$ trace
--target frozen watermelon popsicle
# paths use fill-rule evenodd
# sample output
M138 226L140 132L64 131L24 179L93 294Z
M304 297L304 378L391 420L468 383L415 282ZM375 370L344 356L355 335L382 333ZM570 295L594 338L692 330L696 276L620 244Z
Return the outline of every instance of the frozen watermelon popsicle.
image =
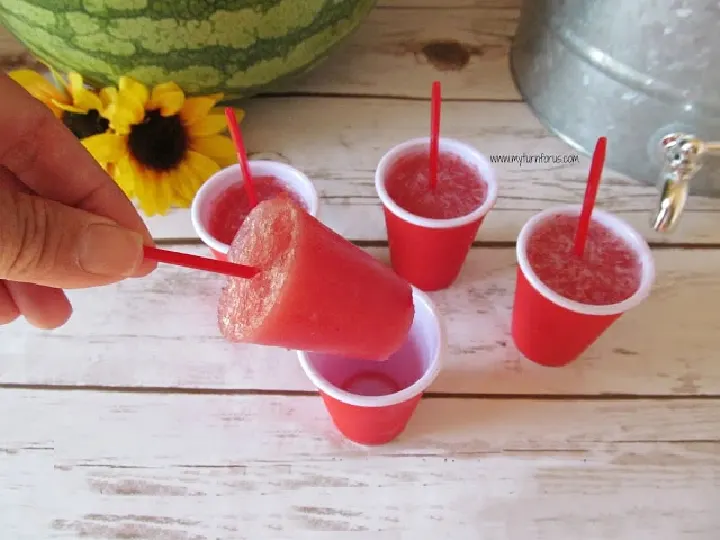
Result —
M228 253L228 260L262 269L253 279L230 278L221 295L218 311L220 331L229 340L371 360L385 360L403 345L413 321L414 313L412 287L389 268L321 223L288 198L277 198L260 202L249 214L237 234Z

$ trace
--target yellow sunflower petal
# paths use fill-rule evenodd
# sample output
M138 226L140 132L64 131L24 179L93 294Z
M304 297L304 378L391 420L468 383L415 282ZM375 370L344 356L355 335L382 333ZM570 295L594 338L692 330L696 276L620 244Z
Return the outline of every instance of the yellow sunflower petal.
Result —
M106 105L110 103L117 97L118 93L117 88L113 87L105 87L99 92L99 96L102 102Z
M213 135L206 137L200 137L191 139L190 145L190 149L194 151L209 157L218 163L222 167L226 167L237 162L236 150L230 137L222 135Z
M154 182L149 178L142 166L132 159L127 161L133 180L133 194L143 212L148 216L152 216L157 214L156 194Z
M178 194L173 193L173 197L172 201L173 205L174 206L178 208L188 208L192 203L187 201L187 199L183 197L176 195Z
M186 125L192 125L205 117L215 106L222 98L223 94L219 93L200 97L194 97L186 99L180 112L180 116Z
M118 88L120 93L132 98L137 101L139 105L143 108L146 106L149 96L148 90L144 84L126 76L122 76L119 80Z
M70 96L66 94L61 90L57 88L41 74L31 70L17 70L9 73L10 77L21 86L36 99L44 103L53 113L57 117L61 117L62 112L55 103L70 104Z
M178 114L182 107L185 99L182 89L174 82L160 83L154 87L149 101L145 107L149 110L160 109L162 116L172 116Z
M116 165L118 179L116 181L127 194L132 194L132 198L136 201L145 215L150 216L166 214L172 206L174 199L173 184L176 180L176 171L165 173L158 172L144 167L133 158L125 158Z
M154 208L155 214L166 215L171 208L173 200L172 183L172 172L155 175L154 181L148 183L147 187L151 190L153 194Z
M187 125L188 132L191 138L205 137L219 133L227 128L227 121L225 115L215 114L214 115L210 115L191 125Z
M110 122L111 128L120 134L124 135L129 133L131 126L141 123L145 116L145 108L148 98L148 92L144 85L128 77L120 77L118 92L109 91L104 94L104 99L109 99L109 103L105 109L104 115Z
M133 198L135 195L135 170L131 165L131 158L128 156L124 156L113 166L113 177L116 182L129 198Z
M128 154L127 137L108 133L90 136L82 140L84 147L94 156L97 161L106 163L119 161Z
M72 105L85 111L94 110L100 111L102 108L102 103L99 97L94 93L86 88L85 88L82 76L78 73L72 71L68 76L70 93L72 97Z
M102 105L102 109L99 111L104 114L107 109L117 98L117 89L111 86L107 86L109 87L104 88L98 92L98 96Z
M155 183L156 197L156 209L158 213L163 215L167 213L172 206L173 200L173 185L179 180L175 177L178 173L177 170L156 175Z
M220 169L219 165L210 158L192 150L191 150L187 152L186 161L188 166L194 174L190 180L192 180L192 190L193 196L206 180Z
M70 105L65 104L52 99L52 104L60 110L63 111L79 114L87 114L87 110Z
M25 88L29 92L40 99L39 95L43 98L54 99L61 102L68 103L70 98L61 90L56 87L42 75L32 70L22 69L9 72L9 77Z
M143 181L136 183L134 194L136 200L142 211L146 216L151 217L157 214L155 200L155 195L152 189L153 188L152 184Z
M73 94L73 102L75 106L86 111L95 110L99 112L103 110L103 105L101 100L97 94L87 89L83 88Z
M133 96L120 91L107 107L104 115L110 122L110 126L118 133L124 135L128 134L132 126L141 123L145 116L145 110Z
M196 193L195 187L196 183L194 179L195 174L189 166L187 161L183 161L178 167L175 173L174 180L171 193L173 202L176 206L183 208L189 207Z

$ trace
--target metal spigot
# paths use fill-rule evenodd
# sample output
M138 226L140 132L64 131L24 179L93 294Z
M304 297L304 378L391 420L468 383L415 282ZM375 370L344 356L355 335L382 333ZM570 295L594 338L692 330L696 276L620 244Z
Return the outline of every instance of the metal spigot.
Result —
M677 225L682 214L688 195L688 185L694 175L698 172L702 165L702 155L707 154L720 154L720 142L713 142L707 143L690 134L678 133L672 133L664 136L660 143L660 148L664 158L664 165L660 180L660 193L656 210L652 220L652 226L654 230L663 233L671 233Z

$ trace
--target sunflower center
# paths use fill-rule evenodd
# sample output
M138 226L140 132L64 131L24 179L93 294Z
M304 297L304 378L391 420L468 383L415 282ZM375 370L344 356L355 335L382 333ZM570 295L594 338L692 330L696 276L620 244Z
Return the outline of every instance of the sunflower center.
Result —
M105 133L108 129L109 125L109 121L101 116L98 110L92 109L85 113L76 113L67 111L63 111L62 120L64 124L77 138L82 139L95 135Z
M146 112L143 122L132 127L131 131L128 137L128 144L130 151L136 160L145 167L159 171L172 171L183 161L189 146L188 135L179 115L175 115L166 117L162 116L160 110L151 110Z

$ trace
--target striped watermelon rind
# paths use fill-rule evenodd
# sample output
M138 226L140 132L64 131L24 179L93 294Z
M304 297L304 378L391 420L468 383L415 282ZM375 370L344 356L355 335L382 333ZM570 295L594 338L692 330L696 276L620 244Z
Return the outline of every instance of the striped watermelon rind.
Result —
M314 67L326 57L333 47L353 32L376 4L374 0L0 0L0 21L39 59L61 72L77 71L93 86L115 85L120 76L128 75L149 85L173 80L191 94L222 92L230 99L238 99L255 94Z

